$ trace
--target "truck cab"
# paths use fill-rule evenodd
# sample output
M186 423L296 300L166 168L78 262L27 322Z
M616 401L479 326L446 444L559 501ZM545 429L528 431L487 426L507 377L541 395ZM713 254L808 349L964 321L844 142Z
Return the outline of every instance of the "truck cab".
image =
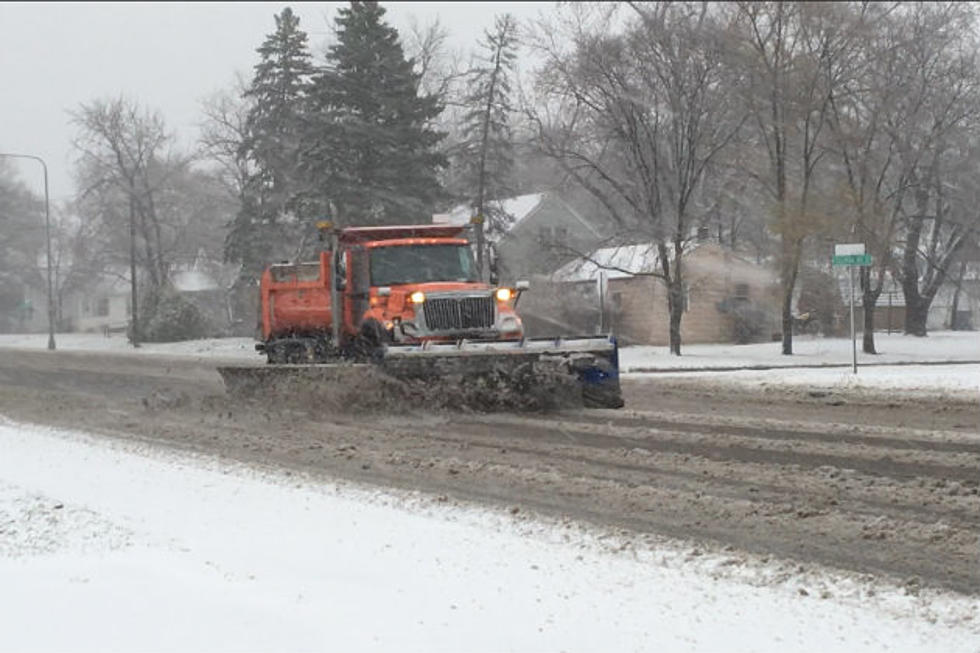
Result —
M469 242L458 234L461 228L453 227L454 234L446 234L447 228L439 226L428 232L419 227L407 228L411 233L363 233L366 228L345 230L340 241L343 278L350 288L345 290L345 330L349 333L381 328L387 340L393 342L520 339L523 335L523 325L514 308L521 291L527 287L496 287L481 281Z

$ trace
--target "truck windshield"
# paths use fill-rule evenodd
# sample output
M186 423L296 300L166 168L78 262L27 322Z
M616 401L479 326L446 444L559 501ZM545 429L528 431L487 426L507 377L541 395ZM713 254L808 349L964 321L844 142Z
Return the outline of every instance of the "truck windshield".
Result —
M477 281L476 268L471 251L467 245L406 245L372 248L370 255L371 286L383 286L414 283L437 282L470 282Z

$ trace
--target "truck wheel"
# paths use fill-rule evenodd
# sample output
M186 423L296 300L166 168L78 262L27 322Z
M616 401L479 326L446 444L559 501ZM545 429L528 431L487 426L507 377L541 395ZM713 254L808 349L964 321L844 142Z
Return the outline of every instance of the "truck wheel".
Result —
M378 320L372 319L367 319L362 324L358 336L355 343L356 354L359 360L370 362L380 362L384 351L384 346L388 341L388 335L382 324Z

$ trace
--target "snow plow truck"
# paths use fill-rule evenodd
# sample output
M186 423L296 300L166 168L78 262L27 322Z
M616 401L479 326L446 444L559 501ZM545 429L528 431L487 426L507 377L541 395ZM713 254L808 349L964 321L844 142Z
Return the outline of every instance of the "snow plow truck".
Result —
M616 339L608 336L525 338L523 324L516 307L527 281L500 287L481 281L463 225L420 225L335 228L328 223L318 223L321 239L327 243L315 262L273 264L264 271L260 284L260 339L255 348L266 356L266 364L257 366L227 366L218 368L230 393L260 393L283 377L302 376L325 383L342 383L360 367L373 366L396 380L439 384L447 379L479 380L492 375L496 379L520 378L526 387L529 373L559 370L573 380L574 393L581 393L580 406L622 408Z

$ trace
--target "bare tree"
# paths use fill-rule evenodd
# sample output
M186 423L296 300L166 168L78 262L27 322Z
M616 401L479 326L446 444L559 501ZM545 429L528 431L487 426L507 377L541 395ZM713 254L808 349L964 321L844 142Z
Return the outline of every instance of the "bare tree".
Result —
M35 196L17 175L7 159L0 157L0 329L21 328L30 318L30 312L36 309L29 305L24 291L26 287L42 288L43 284L42 268L37 264L44 249L44 210L42 200Z
M109 229L115 233L128 223L132 315L133 327L131 334L134 345L139 345L139 316L137 308L137 266L142 268L151 299L167 283L170 267L167 257L167 241L172 238L176 224L160 211L161 203L173 175L185 171L191 159L172 151L173 137L167 130L159 114L141 108L137 103L119 97L113 100L98 100L83 105L73 114L73 120L80 130L74 144L79 154L78 166L82 199L91 196L101 208L100 217L117 220Z
M199 136L199 158L217 163L218 175L230 196L240 203L244 202L249 180L256 174L254 162L242 152L242 145L248 136L248 119L254 100L245 94L249 82L237 74L231 90L216 93L202 102L204 117Z
M504 233L509 225L509 217L487 208L487 193L499 199L507 194L509 176L513 165L513 140L510 117L514 110L511 97L516 51L516 21L511 14L496 17L493 29L485 31L482 43L483 56L468 73L470 90L465 99L466 109L463 119L463 140L456 154L462 161L463 176L471 194L469 198L477 219L476 228L477 265L481 279L485 276L486 247L485 240L487 233Z
M825 156L824 134L834 89L846 75L851 38L840 26L841 15L847 7L836 3L794 3L778 1L772 2L740 2L729 9L733 18L736 59L744 79L741 97L753 117L760 145L767 154L767 170L750 172L767 190L773 202L772 229L779 238L779 261L782 301L782 354L792 355L793 313L792 300L806 239L826 228L824 217L813 205L818 169Z
M613 13L586 18L575 9L566 17L564 32L550 27L536 38L548 63L538 80L541 96L538 106L529 110L544 150L561 163L572 179L596 197L626 232L655 244L658 254L658 277L665 283L670 326L670 349L675 356L681 353L680 328L685 298L683 256L698 217L697 192L712 164L743 124L726 94L726 55L722 26L706 3L631 4L633 14L622 29L615 26L619 18ZM573 48L568 52L560 39L567 39Z
M978 229L978 216L974 186L979 163L975 150L980 124L980 76L977 71L976 10L972 5L955 3L923 3L909 6L902 14L903 28L910 35L902 51L910 92L901 100L906 104L905 113L913 117L902 126L889 124L899 157L908 173L909 190L899 208L903 240L900 262L892 269L902 286L906 307L905 333L926 336L928 309L944 281L956 256Z

